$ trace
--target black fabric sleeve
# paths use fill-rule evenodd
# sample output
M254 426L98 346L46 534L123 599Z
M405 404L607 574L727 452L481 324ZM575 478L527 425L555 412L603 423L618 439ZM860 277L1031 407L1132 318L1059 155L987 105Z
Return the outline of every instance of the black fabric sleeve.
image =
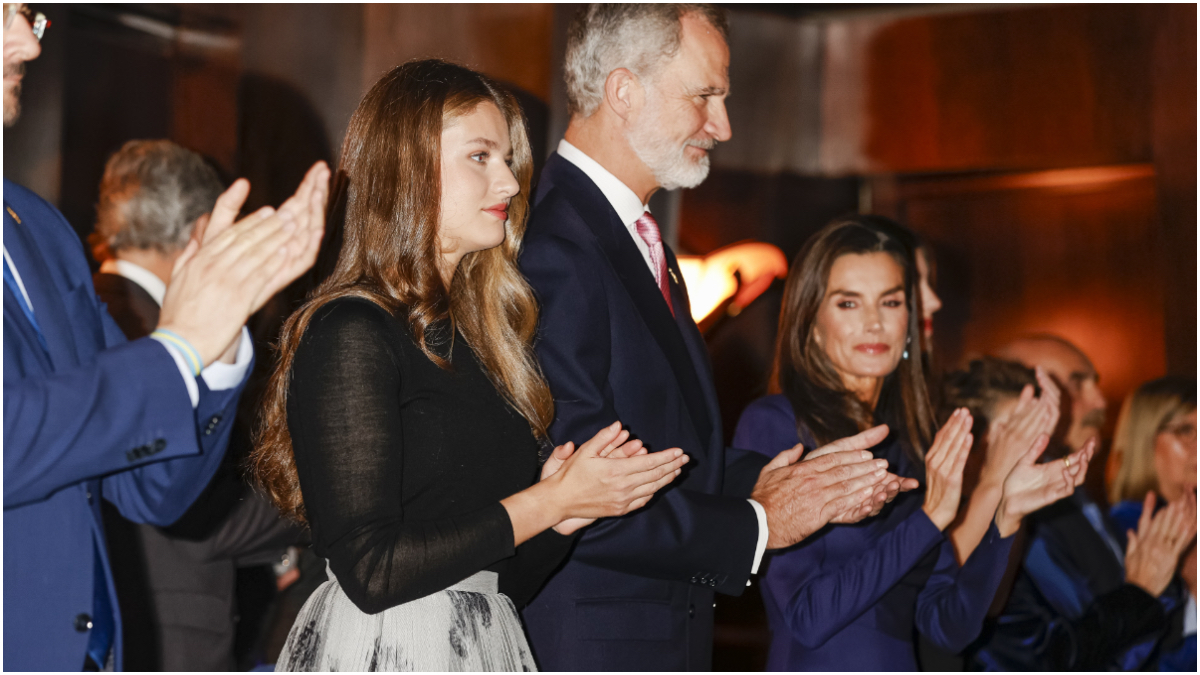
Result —
M1124 653L1137 643L1157 638L1167 627L1167 618L1160 602L1133 584L1125 584L1095 599L1077 619L1071 619L1058 611L1038 592L1026 575L1020 575L1004 612L987 642L986 659L1005 669L1098 671L1114 669L1137 670L1141 668L1140 658L1132 654L1133 662L1122 664Z
M1049 663L1054 669L1093 671L1109 669L1120 653L1135 643L1164 630L1167 624L1166 615L1160 601L1137 586L1126 583L1111 592L1098 597L1079 620L1062 633L1060 639L1052 642L1048 651Z
M471 513L418 522L406 522L401 491L404 452L421 452L421 448L404 448L400 409L403 360L392 319L383 309L365 300L349 299L332 302L315 314L296 352L288 396L288 420L304 501L317 552L325 556L345 593L363 612L374 613L439 591L514 554L514 533L505 508L497 501Z
M522 607L528 603L566 558L578 536L578 532L568 536L560 535L551 528L539 534L517 547L515 556L504 561L494 568L500 575L499 590L511 599L517 607Z

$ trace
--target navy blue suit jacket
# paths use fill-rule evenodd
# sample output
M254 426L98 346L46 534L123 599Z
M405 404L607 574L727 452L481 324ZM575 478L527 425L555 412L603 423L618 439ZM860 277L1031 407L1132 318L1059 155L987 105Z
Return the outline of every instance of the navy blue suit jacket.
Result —
M162 526L175 522L206 486L223 456L241 387L213 393L199 377L200 406L193 410L184 382L168 350L150 338L128 342L96 296L81 243L60 212L31 192L4 180L4 243L24 284L48 348L44 351L13 290L5 284L3 305L4 327L4 667L9 670L81 670L89 635L76 627L76 618L93 612L94 547L99 546L110 598L117 604L105 551L99 498L110 500L128 519ZM122 663L119 614L114 644L117 668Z
M598 187L578 168L555 153L543 171L520 262L541 303L537 355L555 398L556 415L550 431L555 443L582 442L618 419L653 452L680 446L691 458L683 473L646 507L624 517L601 520L584 531L569 559L524 612L534 652L543 670L705 670L711 668L713 592L739 595L747 584L758 535L757 519L747 499L766 459L753 453L726 452L706 345L689 313L687 295L673 254L667 249L674 318L630 234Z
M1001 538L995 524L960 568L952 544L922 511L924 489L899 495L879 515L853 525L829 525L796 546L770 554L762 587L772 637L767 669L773 671L916 671L917 667L914 629L951 654L961 651L979 635L988 609L1005 572L1013 538ZM773 456L802 442L810 449L816 445L807 433L801 438L792 406L782 394L762 398L749 405L739 421L734 443ZM920 474L893 435L872 450L876 457L887 459L891 470L901 476L916 477Z

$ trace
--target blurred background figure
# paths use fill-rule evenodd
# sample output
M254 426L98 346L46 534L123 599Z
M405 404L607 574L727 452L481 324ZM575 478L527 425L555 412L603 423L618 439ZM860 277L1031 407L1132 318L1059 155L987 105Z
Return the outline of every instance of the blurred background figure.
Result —
M1196 416L1196 380L1190 377L1168 376L1145 383L1125 400L1117 424L1110 464L1109 498L1112 505L1112 515L1122 533L1132 529L1142 535L1140 522L1145 513L1145 505L1154 505L1154 510L1195 497L1197 464ZM1182 585L1187 598L1183 610L1169 614L1169 626L1158 651L1158 670L1195 671L1197 664L1196 637L1197 614L1196 599L1196 544L1194 537L1181 556L1177 577L1170 583ZM1162 552L1170 558L1172 551Z
M302 536L299 526L283 520L276 509L242 479L234 447L199 498L179 521L166 529L127 521L112 506L105 505L104 517L118 599L124 618L125 667L130 670L223 671L234 670L235 578L238 567L272 564ZM160 306L174 265L198 224L204 224L224 187L216 171L201 156L168 140L136 140L127 142L108 161L101 181L95 232L89 239L101 268L94 278L95 290L130 341L150 334L158 323Z
M1182 552L1194 534L1195 499L1180 500L1152 518L1147 513L1141 523L1147 527L1136 545L1125 545L1118 527L1082 488L1069 497L1030 516L1022 563L1006 600L973 648L974 667L990 670L1137 670L1149 665L1166 631L1168 612L1183 604L1178 589L1168 588ZM1018 339L995 353L1045 370L1064 387L1063 414L1050 448L1059 456L1096 435L1103 422L1104 398L1096 386L1098 376L1087 356L1078 347L1058 336L1044 335Z
M1063 338L1055 335L1036 335L1017 339L993 352L996 357L1021 363L1030 368L1041 366L1056 380L1063 391L1064 407L1058 439L1066 448L1077 449L1090 439L1099 435L1106 419L1107 402L1099 386L1099 376L1090 359L1080 348Z

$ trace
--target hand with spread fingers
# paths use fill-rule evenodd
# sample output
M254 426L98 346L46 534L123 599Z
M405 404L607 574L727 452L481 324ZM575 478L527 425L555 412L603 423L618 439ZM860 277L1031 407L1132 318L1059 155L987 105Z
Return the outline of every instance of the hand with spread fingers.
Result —
M1088 466L1096 447L1096 438L1091 439L1078 451L1062 459L1044 463L1037 462L1049 443L1049 436L1041 434L1005 479L1001 498L995 514L995 523L1002 537L1008 537L1016 532L1025 516L1073 493L1086 477Z
M1181 557L1194 541L1196 534L1196 496L1190 493L1154 513L1158 496L1151 490L1145 499L1137 531L1129 530L1125 566L1127 583L1136 585L1155 597L1160 596L1174 576Z
M158 328L172 331L187 341L197 352L204 367L218 359L231 361L237 347L240 329L252 313L256 311L273 295L310 268L315 261L324 229L324 212L328 192L329 168L319 161L308 172L295 194L278 209L265 207L236 222L236 217L249 193L249 183L241 178L221 195L205 227L199 228L176 263L160 314Z
M945 530L955 518L962 495L963 471L973 438L970 432L972 425L972 416L964 407L954 412L938 432L932 445L926 455L927 490L923 510L939 530Z
M980 477L980 483L984 485L1002 483L1035 443L1040 435L1052 436L1060 415L1061 394L1056 384L1040 366L1034 369L1041 394L1034 397L1034 388L1030 385L1024 388L1014 408L1007 414L1000 416L992 422L988 453Z
M881 425L855 435L836 441L813 453L813 457L798 462L804 448L799 445L778 455L763 468L751 496L765 511L768 524L768 549L784 548L799 542L839 516L853 523L877 510L876 501L878 489L888 476L886 460L876 459L868 450L884 440L888 432L887 425Z

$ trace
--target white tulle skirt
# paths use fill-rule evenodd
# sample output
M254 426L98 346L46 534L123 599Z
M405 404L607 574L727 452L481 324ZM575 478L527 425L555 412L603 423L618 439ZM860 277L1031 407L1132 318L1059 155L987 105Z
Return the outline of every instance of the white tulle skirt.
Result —
M537 671L520 619L510 598L498 592L498 578L495 572L482 571L447 589L373 615L361 612L345 594L333 575L315 591L302 608L279 657L276 671Z

